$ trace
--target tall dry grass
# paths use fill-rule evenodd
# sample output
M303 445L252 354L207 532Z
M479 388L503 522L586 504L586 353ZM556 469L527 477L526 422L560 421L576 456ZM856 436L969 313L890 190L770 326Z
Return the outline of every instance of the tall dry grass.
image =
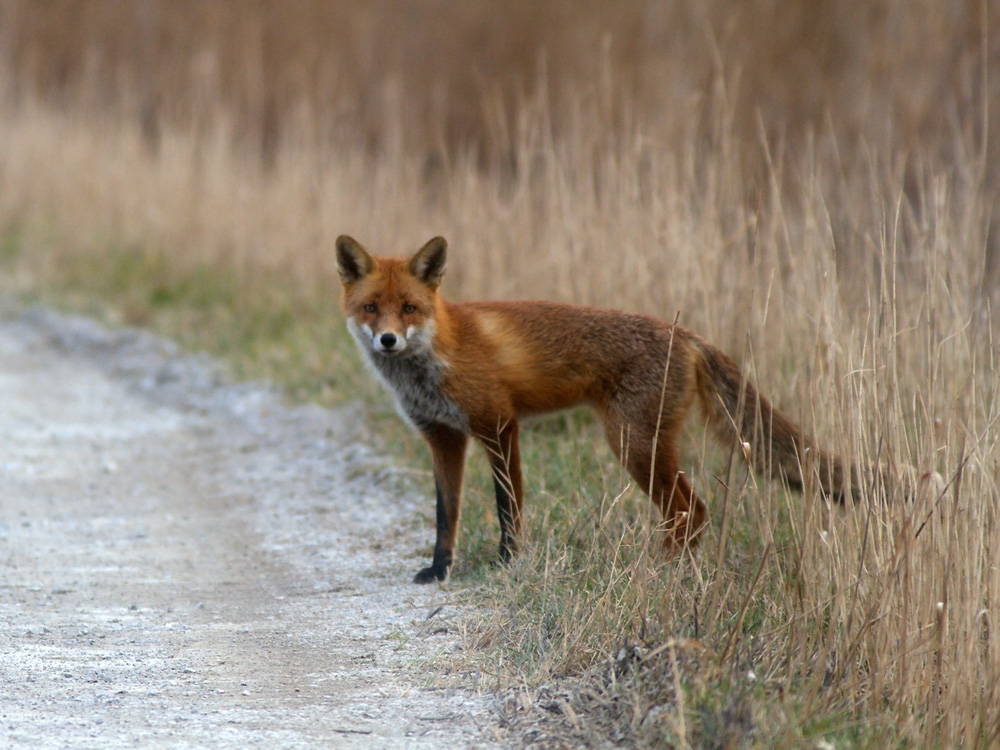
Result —
M379 252L409 253L434 233L447 235L453 250L444 292L454 298L543 297L674 315L735 355L758 385L827 445L863 464L941 473L943 489L926 482L912 502L833 508L730 467L727 454L690 440L686 468L712 508L714 523L698 556L668 564L649 553L644 504L612 464L593 457L587 424L573 428L570 447L540 430L526 462L532 490L525 554L512 571L484 584L498 615L479 624L475 639L506 665L504 680L529 687L614 663L624 643L644 645L647 665L592 688L618 700L586 704L604 724L566 721L566 736L587 738L608 725L627 742L682 747L736 736L746 744L786 746L827 734L870 744L991 747L1000 733L997 603L1000 592L1000 400L996 335L1000 305L1000 243L996 229L998 71L995 3L776 3L759 0L730 15L723 3L645 4L514 3L505 14L485 4L411 4L247 3L237 15L228 3L6 3L0 6L0 224L18 235L17 257L8 266L21 288L70 283L130 299L124 315L144 322L150 290L106 287L108 248L147 260L153 277L206 269L236 290L232 304L251 296L321 318L339 294L331 251L334 236L346 230ZM316 359L314 378L337 363Z
M0 6L0 64L14 74L8 83L15 100L37 96L54 105L135 120L154 149L162 127L200 130L225 111L239 145L269 163L285 139L331 144L347 138L378 150L401 138L405 147L436 159L456 148L475 148L491 162L518 157L516 131L523 103L540 95L556 132L572 127L584 107L606 139L642 118L645 132L676 147L693 133L709 137L723 130L745 143L755 143L760 121L769 133L801 142L812 132L830 127L846 147L891 137L905 153L917 148L948 154L956 128L988 129L989 164L999 162L1000 82L986 70L1000 59L1000 7L986 0L861 0L657 2L653 0L509 0L503 3L458 3L441 0L345 2L321 0L244 0L5 0ZM969 119L966 114L987 102L990 116Z

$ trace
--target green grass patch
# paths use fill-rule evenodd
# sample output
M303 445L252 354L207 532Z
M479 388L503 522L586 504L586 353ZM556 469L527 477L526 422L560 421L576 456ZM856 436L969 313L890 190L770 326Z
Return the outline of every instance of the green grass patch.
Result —
M10 268L20 260L22 254L24 238L23 234L23 230L17 227L10 227L0 233L0 266L6 269Z

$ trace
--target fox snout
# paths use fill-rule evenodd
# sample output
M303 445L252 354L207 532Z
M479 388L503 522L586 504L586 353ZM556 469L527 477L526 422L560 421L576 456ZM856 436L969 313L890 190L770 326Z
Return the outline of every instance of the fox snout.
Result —
M365 324L358 326L351 320L348 324L358 341L366 340L372 352L387 354L394 354L403 351L407 346L407 340L405 336L391 330L373 330L371 325Z
M373 344L376 351L391 353L402 351L406 346L406 339L391 332L384 332L373 337Z

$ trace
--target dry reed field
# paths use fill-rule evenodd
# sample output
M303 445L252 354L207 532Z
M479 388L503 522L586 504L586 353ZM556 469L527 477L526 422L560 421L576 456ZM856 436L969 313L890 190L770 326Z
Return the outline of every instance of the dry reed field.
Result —
M454 587L466 587L489 615L467 625L469 650L506 701L511 730L540 746L993 748L1000 744L1000 282L1000 2L748 2L625 2L399 3L251 2L4 2L0 8L0 255L7 289L161 331L226 356L239 375L273 377L301 397L334 402L363 397L400 463L430 466L417 437L401 436L388 399L364 375L340 320L332 239L346 231L378 253L409 254L435 233L448 237L452 254L442 293L453 299L544 298L648 312L695 329L731 354L759 388L831 450L914 483L914 497L881 502L863 485L848 506L828 505L813 486L801 494L750 472L692 423L683 466L713 517L698 553L664 561L647 501L614 463L585 412L539 420L523 436L527 511L524 552L508 569L490 568L497 538L484 460L472 458Z

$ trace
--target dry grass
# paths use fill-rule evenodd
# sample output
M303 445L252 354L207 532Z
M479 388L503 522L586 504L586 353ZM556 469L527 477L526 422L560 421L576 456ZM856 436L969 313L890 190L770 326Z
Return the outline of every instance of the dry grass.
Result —
M694 327L738 358L762 389L832 448L866 464L940 472L947 484L940 493L926 483L913 502L836 508L748 474L693 430L686 468L713 510L713 525L699 554L667 564L652 552L648 505L601 448L590 420L579 415L538 423L523 440L529 494L525 552L508 572L486 569L495 544L484 468L473 471L456 586L474 580L496 615L469 627L487 671L508 694L515 728L541 714L549 745L610 742L651 746L794 747L823 738L855 746L992 747L1000 734L1000 648L995 621L1000 590L1000 400L996 335L1000 305L1000 243L996 230L998 41L982 33L998 4L824 3L796 6L761 0L730 20L723 4L629 4L612 16L601 5L514 3L509 15L467 4L417 3L393 23L390 4L299 3L298 12L276 15L277 4L248 4L237 19L224 3L4 3L0 8L0 224L7 228L0 258L21 290L53 289L228 354L246 373L267 374L328 401L371 392L337 321L332 238L347 231L378 252L407 253L440 232L453 250L445 292L454 298L542 297L646 311ZM539 42L546 41L546 77L536 76Z
M862 0L654 2L650 0L508 0L502 3L457 3L446 0L370 0L360 3L320 0L242 0L5 0L0 6L0 64L16 74L10 82L15 98L41 96L45 102L103 116L109 111L138 125L148 145L155 149L163 128L210 129L220 110L226 113L239 146L269 165L287 140L329 144L348 139L374 150L399 144L435 161L455 148L475 148L491 163L523 157L518 131L525 103L544 96L549 121L558 133L572 128L585 112L603 138L613 140L641 118L645 134L672 144L725 132L748 144L756 141L761 120L769 133L803 143L810 133L830 127L845 148L890 137L902 151L949 152L956 129L988 130L989 164L1000 161L1000 80L985 73L984 56L995 64L999 54L1000 7L984 0ZM966 117L990 101L989 118ZM760 163L752 148L744 155L755 169Z

